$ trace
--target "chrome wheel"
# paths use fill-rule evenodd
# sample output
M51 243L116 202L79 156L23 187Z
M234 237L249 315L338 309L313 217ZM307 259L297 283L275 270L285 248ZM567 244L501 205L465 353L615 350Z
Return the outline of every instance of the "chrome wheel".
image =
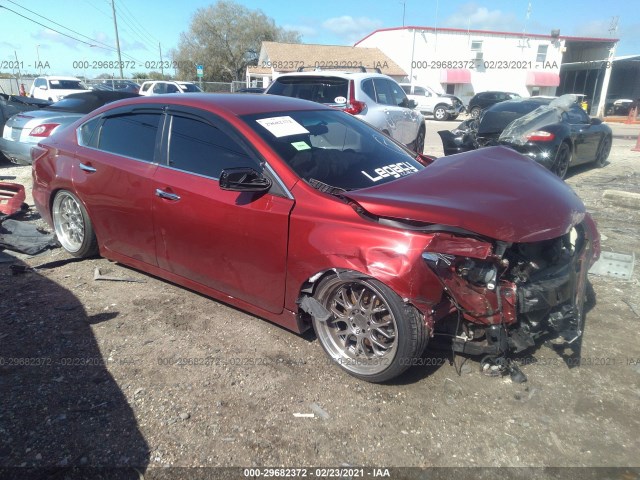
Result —
M434 112L434 118L439 121L442 121L447 119L448 115L445 109L441 107L437 107Z
M424 319L417 309L405 302L392 290L383 283L355 272L343 272L339 274L326 276L317 287L314 296L331 314L328 320L312 318L313 327L320 343L333 362L350 374L363 380L371 382L384 382L399 375L416 362L425 349L429 336L429 332Z
M76 196L70 192L62 190L58 192L54 199L52 207L52 216L54 227L58 240L64 249L74 256L83 257L89 256L97 253L97 243L91 223L83 206Z
M316 332L320 341L330 356L344 368L352 372L363 375L377 374L386 369L393 361L398 348L398 329L396 319L382 292L378 291L373 285L359 281L341 282L331 289L326 297L325 307L333 314L333 318L325 322L317 322Z

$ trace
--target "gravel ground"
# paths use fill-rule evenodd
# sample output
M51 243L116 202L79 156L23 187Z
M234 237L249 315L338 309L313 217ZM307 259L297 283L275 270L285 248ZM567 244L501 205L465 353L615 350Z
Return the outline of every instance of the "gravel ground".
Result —
M155 467L363 466L398 467L635 467L639 466L640 349L636 338L640 325L640 300L637 268L630 282L590 275L596 298L588 314L579 367L546 345L535 348L520 360L529 382L515 385L508 379L482 376L477 358L458 357L452 366L450 354L428 350L421 363L390 384L377 385L360 382L330 365L313 334L298 336L270 323L180 287L100 258L76 261L57 248L34 257L11 253L17 263L37 268L22 275L11 276L8 263L0 263L0 389L0 467L24 467L4 472L9 476L46 475L76 466L128 467L120 472L146 472L144 478L186 478L197 470L160 469ZM601 198L604 189L640 191L640 153L629 151L636 141L615 138L609 165L602 169L582 168L571 171L567 182L579 193L599 224L605 250L624 253L640 252L639 211L611 205ZM2 163L0 175L16 175L17 181L30 186L30 169ZM93 281L96 266L105 274L134 279L140 282ZM436 145L434 122L429 122L428 145ZM520 471L524 478L533 478L535 471ZM224 478L225 472L219 471L211 478ZM32 208L28 218L38 221Z

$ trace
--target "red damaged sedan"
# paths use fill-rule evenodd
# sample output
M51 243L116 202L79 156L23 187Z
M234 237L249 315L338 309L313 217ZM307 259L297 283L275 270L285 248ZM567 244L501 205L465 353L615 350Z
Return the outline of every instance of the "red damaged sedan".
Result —
M451 338L454 351L502 358L534 346L536 339L554 337L572 345L583 333L587 270L599 254L599 237L593 221L575 192L544 168L510 149L494 147L434 160L416 155L358 119L320 104L285 97L198 94L150 97L120 101L97 110L33 149L33 197L42 216L52 225L63 248L77 257L100 255L166 279L238 307L300 333L312 325L322 346L337 365L358 378L379 383L397 376L422 355L429 339L435 335Z

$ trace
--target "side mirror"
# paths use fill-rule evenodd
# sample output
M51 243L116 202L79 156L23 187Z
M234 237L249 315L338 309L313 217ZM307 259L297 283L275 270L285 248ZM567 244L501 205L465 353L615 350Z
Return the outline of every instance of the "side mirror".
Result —
M221 189L226 190L240 192L265 192L269 190L272 184L271 180L252 168L244 167L231 168L223 169L220 176L219 183Z
M598 125L602 124L602 120L599 118L594 117L590 119L590 124L593 125Z
M43 85L39 87L38 88L42 90L46 90L48 89L47 86Z
M410 99L412 100L408 100L407 105L407 107L411 109L415 109L417 105L417 104L414 100Z

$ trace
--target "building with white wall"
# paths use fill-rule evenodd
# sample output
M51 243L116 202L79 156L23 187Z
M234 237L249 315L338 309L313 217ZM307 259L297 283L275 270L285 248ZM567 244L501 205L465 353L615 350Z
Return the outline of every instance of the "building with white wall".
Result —
M408 26L377 30L355 44L356 47L377 47L408 73L410 81L415 84L422 84L458 96L466 103L476 93L489 90L497 90L517 93L522 96L541 95L555 95L560 82L560 71L564 54L571 48L574 57L583 57L587 60L607 59L618 39L587 38L560 36L558 31L552 31L549 35L464 29Z

